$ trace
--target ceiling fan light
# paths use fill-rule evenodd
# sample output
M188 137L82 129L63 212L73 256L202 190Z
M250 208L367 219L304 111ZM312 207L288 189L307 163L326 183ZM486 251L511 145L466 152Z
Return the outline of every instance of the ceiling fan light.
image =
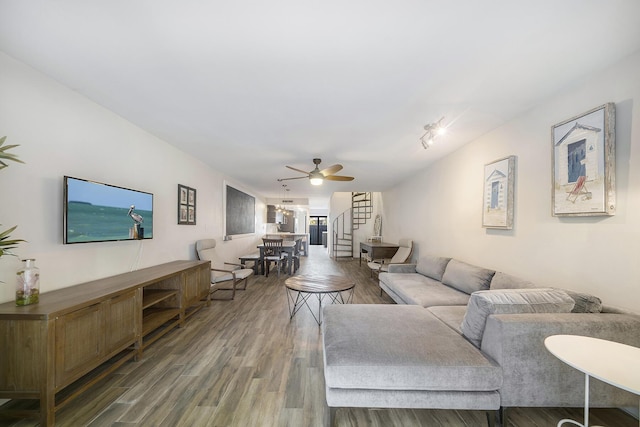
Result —
M320 185L322 184L324 179L324 175L319 171L317 166L316 164L316 169L309 174L310 181L312 185Z

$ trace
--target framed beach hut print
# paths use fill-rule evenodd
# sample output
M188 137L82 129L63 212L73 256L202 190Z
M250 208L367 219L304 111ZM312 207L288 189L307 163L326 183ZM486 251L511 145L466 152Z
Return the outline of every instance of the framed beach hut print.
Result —
M552 160L553 164L552 215L557 216L594 216L615 214L615 104L608 103L578 116L552 126Z
M482 226L486 228L509 229L513 229L514 203L515 175L515 156L510 156L485 165L484 170L484 180L483 203Z

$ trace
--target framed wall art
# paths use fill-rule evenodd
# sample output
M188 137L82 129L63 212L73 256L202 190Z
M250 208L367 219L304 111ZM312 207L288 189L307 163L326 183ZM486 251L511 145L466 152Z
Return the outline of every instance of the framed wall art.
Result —
M225 226L226 236L238 235L255 233L255 197L252 196L225 183L225 209L226 213L225 222Z
M196 225L196 190L192 188L179 184L178 185L178 225Z
M551 127L552 137L552 215L557 216L594 216L615 214L615 104L608 103Z
M507 229L513 229L514 207L515 175L515 170L516 156L509 156L485 165L484 170L483 205L482 226L486 228Z

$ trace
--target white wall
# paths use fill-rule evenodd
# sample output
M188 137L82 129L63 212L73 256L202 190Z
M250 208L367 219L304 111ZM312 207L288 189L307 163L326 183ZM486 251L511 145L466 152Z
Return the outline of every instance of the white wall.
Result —
M313 208L315 209L309 209L309 215L312 216L328 216L329 214L329 209L327 208L321 208L323 209L317 208Z
M454 257L472 263L523 277L545 286L555 286L584 291L600 296L605 303L640 311L640 77L640 51L632 56L581 82L519 118L482 137L445 158L423 172L383 194L385 214L384 231L385 239L392 241L402 237L413 237L416 243L415 257L428 253ZM551 126L607 102L616 102L616 160L617 214L611 217L560 218L551 216ZM515 226L511 231L485 229L481 227L483 165L509 155L517 155L516 177Z
M256 197L256 235L223 243L223 184L226 178L197 159L184 153L66 87L0 52L0 136L7 136L7 144L21 144L13 150L26 164L12 164L0 172L0 230L19 225L12 237L28 240L15 251L20 258L34 257L41 270L41 293L128 271L133 267L138 251L143 250L137 267L145 267L177 259L195 259L194 242L200 238L215 237L229 260L236 260L239 254L255 251L255 240L263 234L266 217L264 199L239 183L227 180L229 184ZM154 193L154 236L152 240L68 245L62 245L63 175L68 175ZM197 226L177 225L177 183L197 189ZM14 299L15 272L21 264L18 257L3 256L0 261L0 303Z

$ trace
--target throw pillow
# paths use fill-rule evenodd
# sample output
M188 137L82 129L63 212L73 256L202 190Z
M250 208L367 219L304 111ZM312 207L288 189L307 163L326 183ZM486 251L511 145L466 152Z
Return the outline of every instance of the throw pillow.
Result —
M549 288L540 288L538 289L514 289L491 291L480 291L472 293L461 327L462 333L469 341L479 348L481 344L488 316L492 314L548 313L570 313L574 306L574 301L567 293L561 290Z
M416 272L425 276L433 279L439 281L441 281L446 268L451 258L440 257L428 255L420 258L415 268Z
M574 301L575 305L572 311L574 313L600 313L602 310L602 304L601 299L597 297L592 295L568 290L564 290Z
M456 260L452 259L447 265L444 273L442 277L442 283L466 293L471 294L476 291L485 290L489 289L490 283L495 271L479 267Z

